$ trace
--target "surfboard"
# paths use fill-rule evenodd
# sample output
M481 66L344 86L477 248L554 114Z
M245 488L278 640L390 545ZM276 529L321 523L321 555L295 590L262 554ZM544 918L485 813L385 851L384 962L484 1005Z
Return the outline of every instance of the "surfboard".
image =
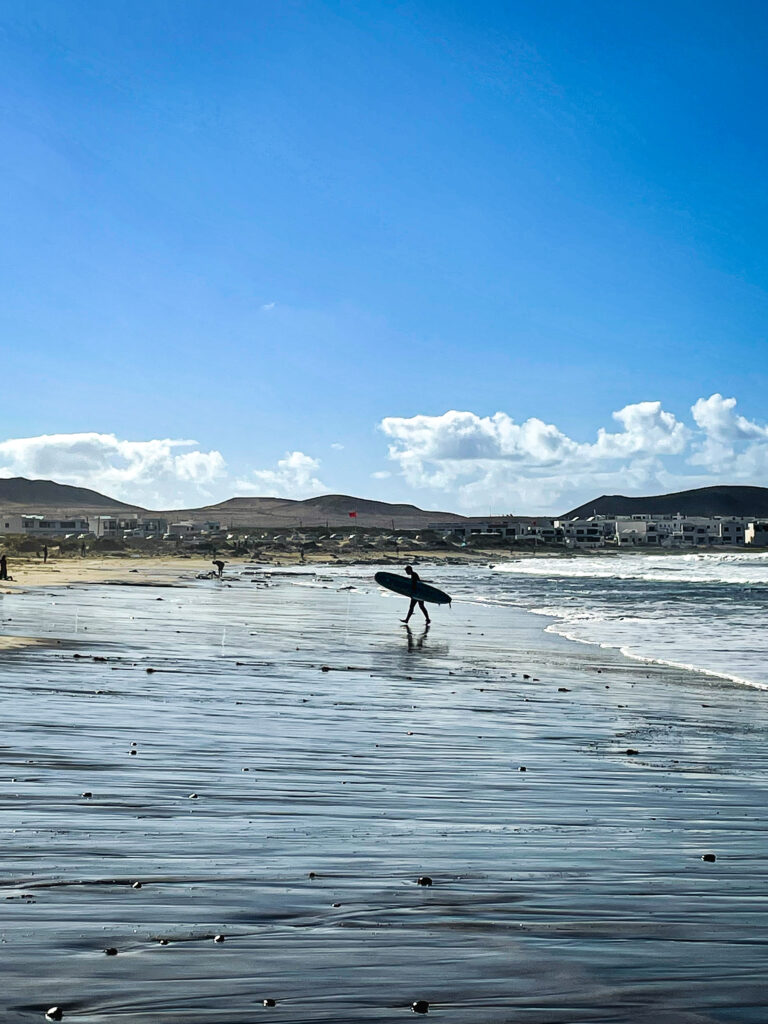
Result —
M374 577L375 581L381 586L405 597L414 598L418 601L422 601L439 604L450 604L452 599L449 595L435 587L420 581L414 586L409 576L403 576L387 572L377 572Z

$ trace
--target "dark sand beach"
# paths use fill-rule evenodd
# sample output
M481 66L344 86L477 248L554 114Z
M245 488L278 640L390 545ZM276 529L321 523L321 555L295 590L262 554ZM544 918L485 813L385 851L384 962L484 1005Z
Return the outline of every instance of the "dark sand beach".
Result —
M2 648L0 1011L8 1022L40 1021L51 1005L79 1024L225 1024L410 1020L414 1001L428 1001L430 1018L448 1022L760 1024L768 1018L768 823L768 715L763 692L637 662L545 633L541 616L462 601L436 612L428 634L415 615L410 633L398 623L404 602L345 574L248 572L233 582L199 581L175 568L161 586L45 585L2 597L2 635L37 639Z

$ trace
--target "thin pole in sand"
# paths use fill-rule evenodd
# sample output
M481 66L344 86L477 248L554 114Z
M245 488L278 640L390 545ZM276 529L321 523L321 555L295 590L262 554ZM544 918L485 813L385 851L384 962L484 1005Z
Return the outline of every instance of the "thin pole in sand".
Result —
M351 594L352 593L348 592L348 597L346 614L345 625L345 643L348 647L349 643L348 639L349 625L349 620L351 600Z

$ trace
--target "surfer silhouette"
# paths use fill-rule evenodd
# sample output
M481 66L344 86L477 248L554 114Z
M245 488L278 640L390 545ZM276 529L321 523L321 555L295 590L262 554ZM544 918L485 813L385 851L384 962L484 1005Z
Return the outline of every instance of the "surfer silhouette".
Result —
M423 600L419 600L415 597L411 596L409 609L406 618L400 620L407 625L414 611L417 604L421 610L428 625L431 621L428 614ZM412 566L408 565L405 568L405 572L410 578L411 582L412 592L415 592L417 585L420 580L419 575L413 570Z
M215 567L216 566L218 578L222 578L225 563L220 560L213 560L212 563Z

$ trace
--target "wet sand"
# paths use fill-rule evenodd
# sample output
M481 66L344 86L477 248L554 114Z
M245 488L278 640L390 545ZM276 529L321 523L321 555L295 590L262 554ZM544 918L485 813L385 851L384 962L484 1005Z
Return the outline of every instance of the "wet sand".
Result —
M86 558L52 556L47 563L30 555L11 555L8 569L13 580L0 582L0 593L15 593L30 587L67 585L81 583L123 583L141 585L191 581L198 575L214 571L210 555L89 554ZM464 551L421 548L382 558L382 552L349 547L338 556L334 556L333 567L367 564L374 566L395 565L401 567L409 558L415 563L485 564L499 559L499 550L468 549ZM264 568L313 569L320 571L329 564L328 554L322 551L308 551L303 562L295 551L280 551L269 549L257 564ZM231 581L237 578L250 563L241 558L227 558L224 552L220 556L225 562L225 575ZM511 554L504 551L504 561L530 557L530 552Z
M546 634L537 615L455 601L452 610L438 609L430 632L398 625L404 602L339 572L318 578L308 571L295 575L248 573L238 582L174 580L177 586L42 586L0 599L3 635L37 638L45 645L2 650L4 727L0 758L0 821L2 825L0 1007L10 1022L39 1021L53 1004L77 1022L244 1024L266 1016L282 1022L409 1020L414 1000L429 1001L429 1017L452 1022L528 1022L532 1024L764 1022L767 1012L766 918L768 717L763 693L638 664Z

